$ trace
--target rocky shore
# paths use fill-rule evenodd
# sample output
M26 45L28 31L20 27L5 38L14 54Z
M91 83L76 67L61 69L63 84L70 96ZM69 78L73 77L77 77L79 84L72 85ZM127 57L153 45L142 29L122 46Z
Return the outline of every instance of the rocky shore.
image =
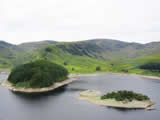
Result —
M5 80L1 83L1 87L2 86L9 89L10 90L15 92L28 93L38 93L47 92L55 90L55 89L66 85L76 80L76 76L74 75L70 75L68 79L61 82L54 83L52 86L43 88L24 88L16 87L12 84L9 82L7 81L9 80Z
M119 108L135 109L145 109L149 110L154 109L150 107L156 103L150 100L142 101L132 100L132 102L126 101L117 101L114 99L107 99L103 100L100 98L101 92L96 90L89 90L81 92L79 97L78 98L78 99L90 102L91 103L92 103L104 106Z

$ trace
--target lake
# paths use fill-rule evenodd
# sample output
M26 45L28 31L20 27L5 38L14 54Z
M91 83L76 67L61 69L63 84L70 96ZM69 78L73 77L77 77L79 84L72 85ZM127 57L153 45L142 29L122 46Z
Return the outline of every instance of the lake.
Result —
M11 92L7 89L0 86L0 120L160 120L160 80L146 78L142 78L137 76L121 75L109 74L88 76L84 76L78 77L78 80L64 87L48 93L32 95L25 95L18 93ZM81 91L87 90L88 89L93 89L102 91L104 93L113 91L118 90L132 90L135 92L139 92L148 96L152 99L158 103L152 107L156 107L156 110L151 111L135 109L133 110L119 109L100 106L83 101L78 100L77 97ZM7 78L8 75L2 74L0 76L0 81Z

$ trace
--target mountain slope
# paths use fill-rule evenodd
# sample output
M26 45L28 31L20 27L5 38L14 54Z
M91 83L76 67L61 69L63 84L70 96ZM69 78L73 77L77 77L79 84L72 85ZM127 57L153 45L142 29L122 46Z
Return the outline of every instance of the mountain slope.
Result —
M44 40L46 41L32 42L23 43L17 46L25 51L32 51L36 49L41 48L45 46L51 44L55 44L59 42L48 40Z
M14 58L15 54L15 53L18 49L17 46L11 44L3 41L0 41L0 57L7 58L5 59L10 59Z
M88 42L94 42L94 43L104 49L103 50L101 53L103 57L104 56L105 59L110 60L127 60L134 59L139 57L152 55L154 54L158 54L160 51L160 42L152 42L147 44L131 43L124 42L113 40L101 40L97 39L99 40L92 40Z
M50 45L36 51L33 58L38 59L46 59L56 63L62 65L68 69L70 71L68 72L77 73L89 73L96 72L96 67L100 67L101 70L99 71L109 71L110 65L109 63L105 61L92 58L91 58L87 56L74 55L67 51L66 51L57 45Z
M160 63L160 54L155 54L151 56L140 57L136 59L135 58L135 62L134 60L135 64L140 65L138 64L142 65L140 64L150 63L154 63L152 62L156 63Z
M17 54L21 51L16 45L13 45L9 43L2 41L0 41L0 67L7 67L11 66L12 63L10 62L12 61L16 58Z
M85 63L84 60L88 63L81 66L90 66L89 64L95 63L94 69L96 68L95 67L100 65L97 63L104 63L105 61L105 65L111 62L112 63L124 63L121 61L129 62L140 57L151 56L160 52L160 42L154 42L146 44L132 43L124 42L116 40L104 39L93 39L91 40L82 41L76 42L67 42L59 43L55 41L43 41L37 42L25 43L18 45L14 45L1 41L0 44L0 67L2 67L1 64L7 66L6 64L7 62L8 66L21 64L37 59L41 58L42 59L44 58L62 64L67 61L71 63L77 63L72 66L77 67L81 64ZM78 66L76 65L79 64ZM109 68L104 68L107 69Z
M86 56L91 58L95 58L97 59L114 61L117 60L127 60L134 59L138 57L146 56L159 53L160 52L160 42L156 43L143 44L135 43L130 43L113 40L99 39L96 39L92 40L77 42L59 43L56 44L56 47L75 56ZM157 45L158 43L159 45ZM54 48L54 45L53 46Z

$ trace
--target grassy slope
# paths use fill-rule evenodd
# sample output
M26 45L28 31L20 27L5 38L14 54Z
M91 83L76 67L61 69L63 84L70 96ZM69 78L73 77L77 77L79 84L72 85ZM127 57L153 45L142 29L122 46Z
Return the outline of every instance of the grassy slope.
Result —
M7 59L0 57L0 68L4 68L2 69L7 68L11 66L11 62Z
M132 72L139 74L150 75L156 76L160 76L160 73L158 72L153 72L146 70L142 70L137 67L146 63L151 63L149 62L155 63L160 62L160 54L154 54L156 55L141 57L135 59L135 60L130 63L134 66L135 66L135 68Z
M133 73L159 76L159 73L153 73L149 71L146 71L138 69L138 66L147 62L152 61L152 62L156 61L160 61L160 54L154 55L152 54L159 52L160 48L159 43L152 43L145 45L134 43L127 43L114 41L108 40L110 41L102 40L103 41L95 40L90 40L92 41L77 42L63 43L59 43L55 45L48 45L45 47L38 50L31 51L22 51L18 49L20 48L15 48L18 46L13 46L7 43L7 47L3 42L3 47L0 47L0 68L5 68L28 62L37 59L42 59L46 58L54 62L63 65L65 61L68 65L64 66L72 73L90 73L97 72L95 67L99 66L101 67L101 71L120 72ZM44 48L48 47L52 49L52 51L50 52L46 52ZM30 43L28 48L28 43L26 48L25 46L25 49L31 49L30 48ZM6 66L2 63L7 62ZM72 71L72 69L73 68L76 70ZM151 54L153 56L147 56ZM20 47L24 47L23 45Z
M52 51L50 52L46 52L45 49L46 47L42 49L36 53L36 59L42 59L47 58L47 59L56 63L62 65L66 68L67 68L70 73L91 73L96 72L96 67L99 66L101 67L101 72L104 71L109 71L109 70L111 66L108 62L101 60L90 58L86 56L80 56L72 55L66 51L64 51L58 47L56 46L58 45L48 45L50 46L46 46L52 49ZM64 62L68 63L66 64L68 65L64 65ZM74 70L71 69L74 68Z
M142 74L147 75L151 75L160 76L160 74L159 73L155 73L148 71L142 70L138 68L138 65L142 64L150 60L153 62L159 60L159 55L150 56L142 57L130 60L116 60L112 61L100 60L99 57L96 60L97 53L91 53L94 51L85 50L87 51L81 51L83 50L75 46L77 45L70 43L68 44L62 43L55 45L49 45L37 51L33 54L35 56L32 58L41 59L45 59L45 58L58 64L62 65L68 69L70 73L91 73L98 72L96 71L96 67L99 66L101 67L101 71L98 71L99 72L107 72L105 71L112 72L117 72L130 74L131 73ZM50 52L46 52L45 48L50 48L51 50ZM66 64L68 65L64 65L64 62L68 63ZM71 69L74 68L74 70Z
M38 48L41 48L47 45L51 44L55 44L58 42L54 41L44 40L45 41L31 42L23 43L17 46L20 48L24 50L25 51L32 51Z
M160 62L160 54L154 54L156 55L142 57L136 59L136 63L138 64L142 64L150 62Z
M1 45L0 43L0 68L6 68L11 66L11 62L14 58L16 54L15 55L15 50L11 48L12 46L11 45L4 42L0 41Z
M42 48L44 46L50 44L54 44L58 42L54 41L49 41L45 40L47 41L34 42L28 43L24 43L19 45L15 45L8 43L4 41L0 41L0 69L8 68L8 69L20 64L22 64L30 61L35 58L32 58L33 55L32 54L33 51L38 48Z

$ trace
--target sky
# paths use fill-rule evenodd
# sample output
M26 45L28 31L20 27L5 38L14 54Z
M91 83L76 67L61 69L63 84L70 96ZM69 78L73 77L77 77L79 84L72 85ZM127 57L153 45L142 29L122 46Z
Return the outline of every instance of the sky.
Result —
M101 38L116 39L129 42L133 42L146 43L154 41L160 41L160 13L159 15L160 7L160 0L0 0L0 40L4 40L11 43L15 44L19 44L25 42L37 41L44 40L69 41L88 40L86 39Z

